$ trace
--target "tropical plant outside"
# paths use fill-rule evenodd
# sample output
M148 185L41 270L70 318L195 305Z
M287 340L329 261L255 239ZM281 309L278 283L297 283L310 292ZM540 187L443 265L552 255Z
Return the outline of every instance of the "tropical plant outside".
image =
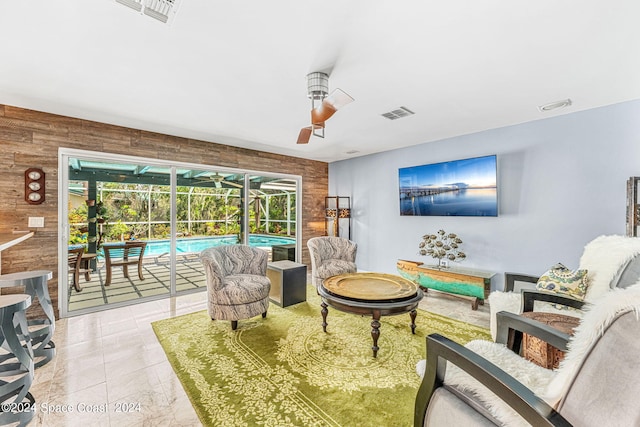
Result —
M165 239L170 237L170 222L171 206L170 187L161 185L129 184L101 182L99 186L96 208L97 218L106 218L106 222L96 224L98 233L102 235L102 242L126 240L130 238L153 239ZM230 189L177 186L176 213L178 236L197 236L240 235L241 211L241 189ZM295 235L295 221L296 197L295 193L284 193L280 190L267 190L259 192L250 190L249 232L282 235ZM87 242L88 207L83 204L73 209L69 206L68 220L71 227L69 244L83 244Z

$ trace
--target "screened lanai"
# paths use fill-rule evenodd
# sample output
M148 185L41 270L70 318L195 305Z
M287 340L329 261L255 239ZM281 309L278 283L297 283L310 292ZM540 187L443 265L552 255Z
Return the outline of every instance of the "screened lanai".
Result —
M68 246L70 250L69 279L67 298L68 312L80 311L140 299L167 296L172 293L196 291L205 287L204 276L198 256L204 248L225 244L243 243L260 247L271 254L273 246L296 247L298 180L292 177L215 168L194 168L189 166L156 164L149 162L111 161L70 155L68 159L67 194ZM107 249L133 246L132 242L145 242L141 265L128 265L128 275L124 267L116 268L108 264ZM72 265L73 248L83 248L83 253L76 265Z

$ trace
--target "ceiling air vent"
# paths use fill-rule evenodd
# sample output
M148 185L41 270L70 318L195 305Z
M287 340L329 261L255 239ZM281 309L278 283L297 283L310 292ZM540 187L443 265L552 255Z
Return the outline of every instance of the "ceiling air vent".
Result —
M129 7L139 12L165 23L167 23L172 16L176 13L178 4L180 0L115 0L119 3Z
M414 112L403 106L399 107L399 108L386 113L383 113L382 116L390 120L394 120L405 117L415 114Z

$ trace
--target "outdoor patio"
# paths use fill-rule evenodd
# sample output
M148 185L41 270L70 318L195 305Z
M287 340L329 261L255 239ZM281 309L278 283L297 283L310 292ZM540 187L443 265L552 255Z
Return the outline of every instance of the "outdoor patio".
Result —
M170 277L170 265L168 256L161 256L147 260L143 264L143 272L144 280L140 280L135 268L129 268L129 278L125 278L121 268L113 268L112 283L108 286L104 286L106 274L104 261L98 261L97 269L90 274L92 280L86 281L84 275L80 275L80 285L83 289L79 292L71 285L68 300L69 312L77 310L164 294L169 295ZM178 292L206 286L204 272L197 253L192 253L179 256L176 265L176 287Z
M143 274L144 280L140 280L135 267L129 267L129 278L124 277L121 267L114 267L112 273L112 280L110 286L104 286L106 275L105 263L103 259L98 260L96 270L90 273L90 281L86 280L84 274L80 275L80 285L82 289L79 293L71 284L71 277L69 277L70 289L68 297L69 312L110 304L140 299L164 294L169 296L170 276L170 260L168 254L159 256L145 259L143 263ZM199 259L199 253L178 254L176 261L176 288L177 292L207 287L203 267ZM268 247L261 247L268 252L268 261L272 260L272 250Z

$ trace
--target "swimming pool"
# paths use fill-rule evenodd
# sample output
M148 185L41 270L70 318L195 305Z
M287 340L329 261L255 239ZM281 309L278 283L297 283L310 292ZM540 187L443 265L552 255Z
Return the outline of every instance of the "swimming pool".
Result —
M216 246L233 244L237 243L237 236L222 236L198 238L181 238L176 241L176 254L191 253L198 253L205 249ZM279 237L264 235L249 235L249 245L260 247L271 247L275 245L296 244L295 238ZM155 256L170 252L170 240L152 240L147 242L145 252L145 256Z

